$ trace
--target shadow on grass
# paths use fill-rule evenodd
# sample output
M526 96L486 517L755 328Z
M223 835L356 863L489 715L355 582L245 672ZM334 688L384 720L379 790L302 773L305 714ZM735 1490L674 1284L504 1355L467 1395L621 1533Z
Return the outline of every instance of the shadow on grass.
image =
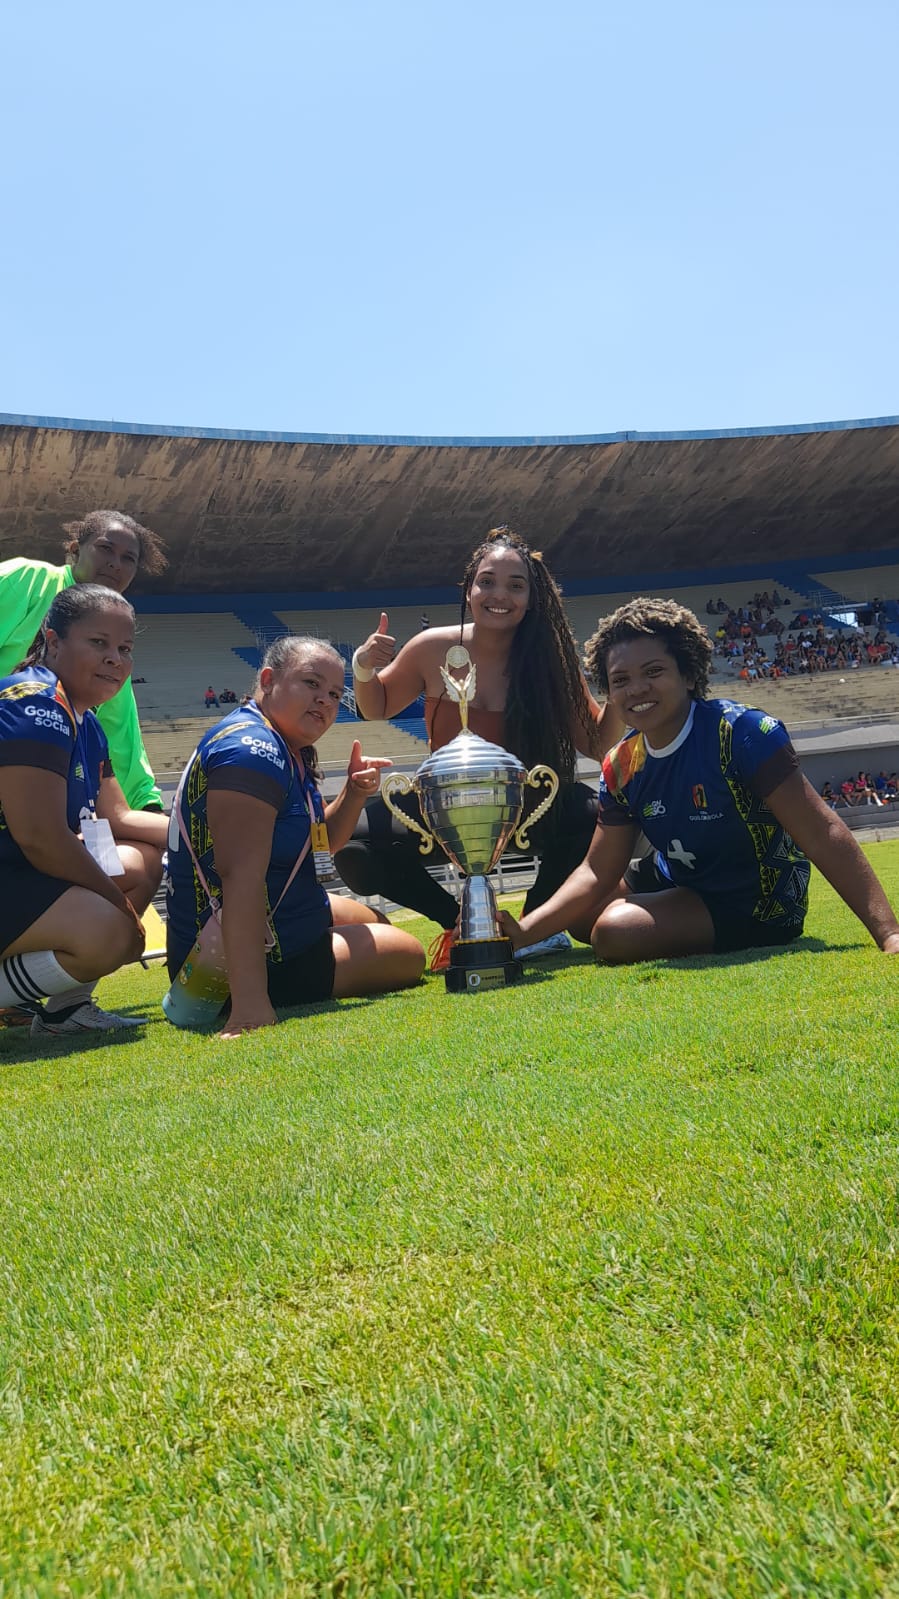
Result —
M445 991L444 974L440 973L425 973L415 987L405 990L391 991L365 996L347 997L292 1007L276 1006L279 1016L292 1017L339 1014L349 1009L367 1007L389 997L394 998L401 993L416 994L424 989ZM551 981L555 973L528 968L523 973L521 982L510 985L510 991L531 986L534 982ZM546 964L571 964L571 956L563 955ZM474 996L463 993L448 996L453 999L463 999L470 1002Z
M868 941L862 940L834 943L810 936L804 936L795 942L785 945L762 946L742 950L674 957L658 957L641 962L629 963L636 972L693 970L702 968L752 965L775 958L781 960L808 953L820 954L876 947ZM607 963L615 969L622 969L620 964Z
M104 1032L86 1032L80 1035L64 1035L57 1038L44 1036L32 1039L29 1026L0 1029L0 1066L27 1063L39 1065L69 1055L81 1057L99 1050L135 1044L146 1038L146 1031L137 1029L122 1029Z

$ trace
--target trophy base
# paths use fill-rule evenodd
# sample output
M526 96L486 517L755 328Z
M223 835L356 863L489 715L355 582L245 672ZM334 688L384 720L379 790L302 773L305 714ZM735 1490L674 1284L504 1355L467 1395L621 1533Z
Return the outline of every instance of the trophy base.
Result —
M450 966L445 975L446 991L457 993L476 993L489 989L501 988L520 980L523 974L520 964L513 960L511 942L506 937L486 940L473 940L455 943L450 951Z

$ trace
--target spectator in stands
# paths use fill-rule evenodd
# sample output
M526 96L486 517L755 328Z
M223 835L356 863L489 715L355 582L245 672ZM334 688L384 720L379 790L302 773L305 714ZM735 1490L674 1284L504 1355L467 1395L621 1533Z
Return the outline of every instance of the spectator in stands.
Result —
M220 704L237 704L237 697L234 691L229 688L219 693L219 700Z
M531 835L541 868L525 903L532 908L550 897L585 853L595 824L596 798L593 788L575 780L576 750L598 758L622 731L614 714L598 706L587 690L558 589L543 560L511 528L499 527L474 551L463 576L460 626L433 628L409 641L397 655L386 616L353 657L356 704L366 718L390 718L423 693L431 750L439 750L460 732L459 706L448 697L441 675L449 646L461 644L469 651L478 675L469 724L472 731L518 755L527 766L544 761L558 773L562 787L558 799ZM446 967L458 914L457 900L428 874L415 837L400 826L380 800L368 805L350 844L337 856L337 869L354 892L368 896L380 895L411 907L441 925L446 930L433 949L432 971ZM412 795L401 801L418 818L418 800Z
M0 562L0 675L9 674L26 655L56 594L76 583L98 583L124 594L140 569L155 576L167 566L162 542L156 534L118 510L95 510L81 520L64 524L66 564L61 566L20 557ZM162 798L143 745L130 677L119 693L100 707L98 714L108 740L114 769L130 807L161 812Z
M672 601L636 599L601 621L586 650L587 664L620 717L632 729L603 761L598 830L586 860L548 903L523 917L520 926L506 916L506 929L516 945L572 925L589 932L596 957L617 963L788 944L803 933L811 861L815 863L886 954L899 954L899 924L874 873L849 831L804 778L785 727L774 717L726 701L706 699L710 653L709 639L695 615ZM641 825L656 852L634 867L629 864Z
M336 719L344 686L344 662L337 652L322 640L282 636L267 648L252 698L205 733L182 779L170 829L167 949L169 972L174 980L210 911L199 870L220 905L232 1009L222 1036L230 1038L276 1022L275 1008L404 988L419 981L425 954L418 942L364 906L347 899L329 899L316 874L328 857L328 844L339 848L350 836L366 800L377 794L384 760L366 760L355 741L344 788L336 799L324 806L318 791L314 744ZM198 858L192 856L180 828L194 841L201 840Z
M207 709L219 706L219 700L212 686L208 685L204 695L204 704Z
M837 802L837 797L834 791L831 780L825 780L821 790L821 796L824 801L831 809L835 809Z
M91 707L108 703L130 675L135 616L127 599L111 589L81 582L63 589L53 601L27 662L0 683L0 1004L33 1007L32 1036L80 1036L138 1024L135 1019L101 1011L91 998L97 979L140 955L144 938L138 918L159 884L167 818L130 809L111 769L107 739Z

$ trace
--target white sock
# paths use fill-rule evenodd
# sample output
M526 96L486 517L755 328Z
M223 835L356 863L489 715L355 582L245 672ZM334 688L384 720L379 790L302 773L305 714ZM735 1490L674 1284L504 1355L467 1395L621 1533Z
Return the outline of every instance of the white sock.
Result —
M80 985L62 967L51 951L41 951L12 956L0 961L0 1005L15 1005L21 1003L34 1003L49 995L63 995Z
M90 983L74 985L64 992L48 998L45 1008L49 1015L63 1009L67 1009L82 1003L89 1002L96 986L96 980Z

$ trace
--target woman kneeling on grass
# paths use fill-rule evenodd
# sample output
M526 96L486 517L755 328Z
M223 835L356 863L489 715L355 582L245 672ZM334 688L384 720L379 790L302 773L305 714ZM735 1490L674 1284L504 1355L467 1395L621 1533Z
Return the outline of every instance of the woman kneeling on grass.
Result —
M91 709L116 695L130 674L135 612L119 593L97 585L79 584L61 592L50 607L35 645L22 669L0 680L0 1005L33 1008L32 1037L77 1035L139 1024L138 1019L102 1012L90 998L97 979L141 955L144 940L139 918L159 883L167 825L165 816L130 810L110 766L106 736Z
M596 792L576 779L577 751L598 758L624 731L604 706L600 708L588 693L558 587L540 555L509 527L497 527L472 554L463 577L459 626L427 628L405 644L397 656L385 612L379 627L353 655L356 705L367 719L392 718L423 693L430 748L435 753L457 736L461 726L458 704L449 699L441 674L450 646L465 645L477 670L477 685L468 720L472 732L515 753L527 767L544 761L557 772L561 784L558 799L531 835L541 862L525 904L529 911L550 899L588 850L596 820ZM416 839L394 819L381 799L367 808L337 864L344 881L358 894L381 894L436 921L446 930L434 941L432 972L448 967L459 909L457 899L430 876ZM413 794L399 801L400 807L420 822L419 800ZM569 945L562 922L551 948L530 953L552 953Z
M169 837L168 969L174 979L211 912L198 867L221 908L223 938L231 996L231 1014L221 1036L231 1038L278 1021L273 1006L292 1006L404 988L420 980L425 953L417 941L368 908L349 899L330 900L316 878L317 827L325 821L330 847L339 848L350 836L366 800L377 794L383 760L364 758L355 742L342 794L324 806L317 787L314 742L334 723L344 687L344 661L330 645L316 639L285 637L270 645L259 672L253 698L205 733L182 778Z
M706 700L712 643L694 613L668 600L636 599L602 621L586 648L586 664L630 731L603 761L597 830L586 859L548 903L506 927L514 943L527 944L565 926L578 925L600 959L620 963L788 944L803 933L811 860L888 955L899 953L899 924L876 877L851 833L803 777L786 728L776 718L727 700ZM629 866L634 842L641 828L654 848L652 855Z

